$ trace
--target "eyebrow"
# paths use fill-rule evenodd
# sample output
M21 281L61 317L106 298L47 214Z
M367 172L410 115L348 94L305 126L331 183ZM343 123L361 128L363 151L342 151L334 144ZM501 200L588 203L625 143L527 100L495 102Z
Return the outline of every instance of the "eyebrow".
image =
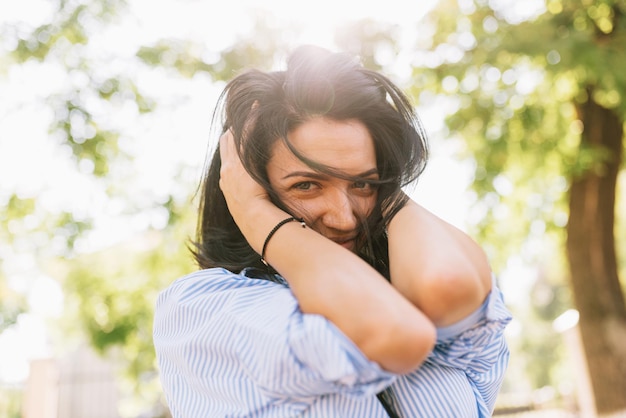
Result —
M328 177L328 175L322 173L305 171L297 171L289 173L282 178L283 180L294 177L303 177L315 179L324 179ZM378 169L374 168L369 170L365 171L354 176L355 177L368 177L378 173Z

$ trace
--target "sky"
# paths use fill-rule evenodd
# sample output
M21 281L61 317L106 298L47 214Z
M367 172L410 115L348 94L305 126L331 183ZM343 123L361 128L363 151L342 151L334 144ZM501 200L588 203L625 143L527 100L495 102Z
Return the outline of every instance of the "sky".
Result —
M94 60L110 60L107 65L135 76L141 86L162 104L154 114L139 118L135 108L116 109L109 123L122 125L129 138L121 138L121 145L134 154L133 171L140 174L126 185L138 196L153 196L156 184L165 191L176 190L173 178L179 165L191 167L190 176L199 176L207 146L209 116L221 88L202 75L189 81L167 76L168 73L132 67L128 63L139 45L151 44L161 38L194 39L213 51L219 51L250 31L261 2L268 24L280 27L289 24L299 28L302 34L293 42L308 43L333 48L332 32L349 21L370 17L407 27L414 24L435 4L435 0L388 0L383 2L320 0L315 2L234 0L218 2L203 0L129 0L130 13L105 32L93 34L90 52ZM14 191L23 197L37 196L48 211L54 212L66 209L96 218L96 227L89 241L83 243L83 251L94 251L129 239L149 226L158 226L167 220L155 211L141 218L129 219L121 216L125 202L108 202L104 186L87 181L73 170L67 151L59 148L48 135L48 127L53 115L41 102L69 85L80 87L84 80L65 73L60 65L27 63L18 69L5 70L0 66L0 203ZM51 354L45 322L59 315L63 308L63 296L57 281L39 272L28 255L14 253L12 249L0 248L13 287L27 294L33 311L21 318L18 327L0 336L0 381L20 381L28 374L28 360ZM431 135L431 160L413 195L418 202L459 228L465 229L469 205L467 191L470 181L470 166L457 160L458 143L443 140ZM51 0L0 1L0 23L19 23L25 28L34 27L46 22L54 11ZM436 133L442 128L444 114L441 108L419 109L427 132ZM502 6L536 3L497 0ZM11 41L3 39L0 48L11 48Z

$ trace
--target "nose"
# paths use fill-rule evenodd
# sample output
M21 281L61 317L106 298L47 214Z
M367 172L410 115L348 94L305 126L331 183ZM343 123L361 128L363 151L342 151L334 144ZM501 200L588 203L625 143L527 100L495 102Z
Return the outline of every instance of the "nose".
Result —
M326 209L322 218L322 221L325 227L341 231L351 231L357 228L358 220L355 212L356 210L355 204L348 194L343 190L332 190L326 197Z

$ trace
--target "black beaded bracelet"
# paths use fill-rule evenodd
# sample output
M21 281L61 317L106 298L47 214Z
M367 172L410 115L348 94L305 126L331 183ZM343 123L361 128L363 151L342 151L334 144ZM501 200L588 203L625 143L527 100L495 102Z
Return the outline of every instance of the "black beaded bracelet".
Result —
M294 221L301 223L302 228L307 227L303 219L299 219L294 217L289 217L279 222L269 233L266 238L262 248L261 257L261 261L268 267L270 267L265 258L265 254L267 246L272 236L276 233L278 229L287 223Z

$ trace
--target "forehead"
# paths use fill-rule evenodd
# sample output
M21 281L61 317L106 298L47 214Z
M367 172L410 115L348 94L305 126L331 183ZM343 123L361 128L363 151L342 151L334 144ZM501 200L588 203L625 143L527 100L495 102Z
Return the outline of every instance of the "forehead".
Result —
M293 146L306 157L319 163L342 171L348 174L356 174L376 168L376 157L374 143L369 131L361 121L354 119L339 121L322 117L315 117L298 126L289 133L288 139ZM290 169L294 166L305 166L305 164L292 154L282 141L276 141L273 146L272 154L269 165L284 170Z

